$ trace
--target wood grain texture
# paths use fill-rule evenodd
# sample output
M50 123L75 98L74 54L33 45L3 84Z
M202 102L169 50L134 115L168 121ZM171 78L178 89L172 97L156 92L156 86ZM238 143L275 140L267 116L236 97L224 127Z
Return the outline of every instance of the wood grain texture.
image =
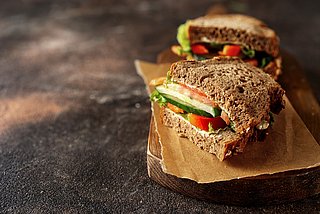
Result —
M210 9L213 13L228 11L245 13L263 20L278 32L283 47L290 47L290 51L300 62L320 100L320 69L319 65L320 53L320 27L319 11L320 1L286 0L258 1L254 0L236 1L216 0L153 1L141 0L120 1L106 0L73 0L69 1L43 0L6 1L2 0L0 4L1 27L0 36L0 94L1 98L0 115L9 118L4 113L9 109L14 117L14 121L1 123L6 126L0 137L0 213L222 213L226 214L243 213L320 213L320 195L291 204L249 208L225 206L192 199L162 187L148 177L146 167L146 146L151 112L149 99L142 79L137 75L132 60L156 61L157 53L175 43L176 27L188 18L200 16ZM226 7L209 8L219 2ZM17 123L20 118L24 123ZM33 115L35 120L29 120ZM30 103L36 104L30 107Z
M148 173L151 178L158 183L172 190L190 197L222 204L248 206L266 205L277 204L298 200L315 195L320 193L320 167L309 169L297 170L269 175L263 175L249 178L237 179L228 181L200 184L188 179L179 178L175 176L164 173L161 167L161 146L159 142L159 138L157 132L155 131L154 120L151 119L150 129L149 134L147 162L148 168Z
M236 205L255 205L278 204L302 199L320 193L320 167L309 169L298 170L270 175L263 175L255 177L242 179L204 184L199 184L191 180L179 178L165 173L162 171L160 162L161 158L161 147L158 136L155 130L153 118L151 118L149 134L147 162L149 176L158 183L170 189L188 196L217 203ZM320 112L319 105L309 85L303 72L294 58L286 52L282 51L283 61L283 73L279 80L292 104L306 125L319 144L320 138L319 130ZM168 49L158 55L157 62L162 63L173 62L181 59L176 56Z

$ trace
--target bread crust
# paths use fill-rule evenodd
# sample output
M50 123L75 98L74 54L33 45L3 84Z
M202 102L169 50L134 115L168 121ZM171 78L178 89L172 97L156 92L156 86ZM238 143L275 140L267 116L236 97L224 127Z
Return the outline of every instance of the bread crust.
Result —
M200 61L188 60L173 63L170 69L169 74L173 82L181 83L191 87L197 88L206 94L208 98L213 100L228 116L234 125L234 131L229 127L212 132L208 132L201 130L192 124L181 115L175 113L166 107L161 107L160 112L160 118L163 124L174 129L180 137L185 137L202 149L210 153L215 154L220 161L232 155L243 152L247 143L263 139L269 129L260 130L256 128L263 120L270 121L269 111L277 113L284 107L283 99L284 91L274 79L262 70L242 61L242 60L236 57L214 57L213 59Z
M197 88L203 92L219 106L222 110L226 112L229 118L234 124L236 132L241 134L248 133L263 120L269 121L269 112L278 113L284 106L283 97L284 91L278 83L270 76L262 70L242 61L241 59L234 57L215 57L212 59L200 61L187 60L173 63L170 70L170 76L173 81Z
M190 43L192 44L204 42L208 43L213 42L222 44L227 43L237 44L258 51L264 51L270 55L276 58L279 54L279 45L280 41L277 35L272 29L268 28L266 24L259 20L252 17L247 16L238 14L225 14L223 15L210 15L197 18L189 21L189 31L188 29Z
M262 132L256 129L253 129L248 133L241 135L234 132L229 128L221 130L216 133L210 133L200 130L191 124L181 116L173 112L169 109L163 106L160 110L160 114L161 120L164 125L174 129L180 137L184 137L189 139L189 140L200 148L206 151L215 155L221 161L225 160L227 157L238 154L238 153L242 153L245 147L248 142L253 142L257 141L260 136L265 136L266 129Z

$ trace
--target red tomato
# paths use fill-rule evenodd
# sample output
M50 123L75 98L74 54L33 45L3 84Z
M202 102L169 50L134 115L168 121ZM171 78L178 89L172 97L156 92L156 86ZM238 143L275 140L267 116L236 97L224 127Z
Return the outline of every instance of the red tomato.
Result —
M196 88L193 88L181 83L178 85L182 86L179 91L181 93L191 97L194 99L199 101L205 104L210 105L216 107L214 106L218 106L217 105L213 100L209 99L205 93Z
M210 123L212 128L216 130L216 129L223 128L227 126L224 120L219 116L218 117L210 118L194 114L190 113L188 115L189 122L193 125L201 129L202 130L208 131L209 129L209 123Z
M239 56L241 52L241 47L238 45L224 45L223 50L224 51L218 53L221 55L228 56Z
M191 91L188 93L194 93L201 96L206 97L208 96L203 92L200 90L196 88L190 87L184 84L180 83L179 85L183 87L185 89Z
M255 59L247 59L243 61L247 63L248 63L256 67L258 66L258 61Z
M203 45L199 44L195 44L191 46L192 52L195 54L203 55L204 54L208 54L209 52L207 48Z

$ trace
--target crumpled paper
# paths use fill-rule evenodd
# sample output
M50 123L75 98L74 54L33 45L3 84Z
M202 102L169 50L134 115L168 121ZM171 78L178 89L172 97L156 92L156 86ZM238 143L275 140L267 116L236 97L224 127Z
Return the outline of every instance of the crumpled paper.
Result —
M195 181L199 183L210 183L220 181L225 181L242 178L248 178L256 176L309 168L317 168L319 171L320 161L320 147L292 106L289 101L285 96L286 107L275 119L275 123L264 142L249 143L245 148L244 152L238 155L229 158L221 162L213 155L200 149L194 144L187 139L179 137L174 130L163 125L160 120L158 104L153 104L152 107L156 130L159 135L162 158L161 163L163 172L182 178L187 178ZM148 85L151 80L158 77L165 76L171 64L153 64L140 61L135 62L138 74L141 75L145 82L149 93L154 89Z

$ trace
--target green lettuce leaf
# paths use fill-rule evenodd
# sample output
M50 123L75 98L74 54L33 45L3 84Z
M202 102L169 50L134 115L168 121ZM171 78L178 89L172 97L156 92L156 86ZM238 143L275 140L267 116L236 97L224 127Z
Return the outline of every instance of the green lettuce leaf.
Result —
M245 48L243 48L241 49L243 54L250 58L254 58L255 56L255 51L251 49Z
M272 57L265 57L263 58L262 58L260 67L263 68L269 64L272 60Z
M160 106L165 106L167 102L166 98L161 95L157 90L155 90L151 93L150 98L150 100L156 102L158 102Z
M198 55L194 54L192 55L194 59L198 61L205 60L208 58Z
M166 82L165 83L167 84L172 83L170 72L170 69L167 73L166 78Z
M182 48L183 51L186 52L190 52L191 50L190 42L188 36L188 22L184 23L186 24L181 24L178 28L177 39Z
M223 49L224 44L212 42L210 43L210 47L214 49L221 50Z
M234 122L230 121L229 127L235 132L236 131Z
M275 121L275 120L274 116L272 112L269 112L270 120L270 126L272 127Z

